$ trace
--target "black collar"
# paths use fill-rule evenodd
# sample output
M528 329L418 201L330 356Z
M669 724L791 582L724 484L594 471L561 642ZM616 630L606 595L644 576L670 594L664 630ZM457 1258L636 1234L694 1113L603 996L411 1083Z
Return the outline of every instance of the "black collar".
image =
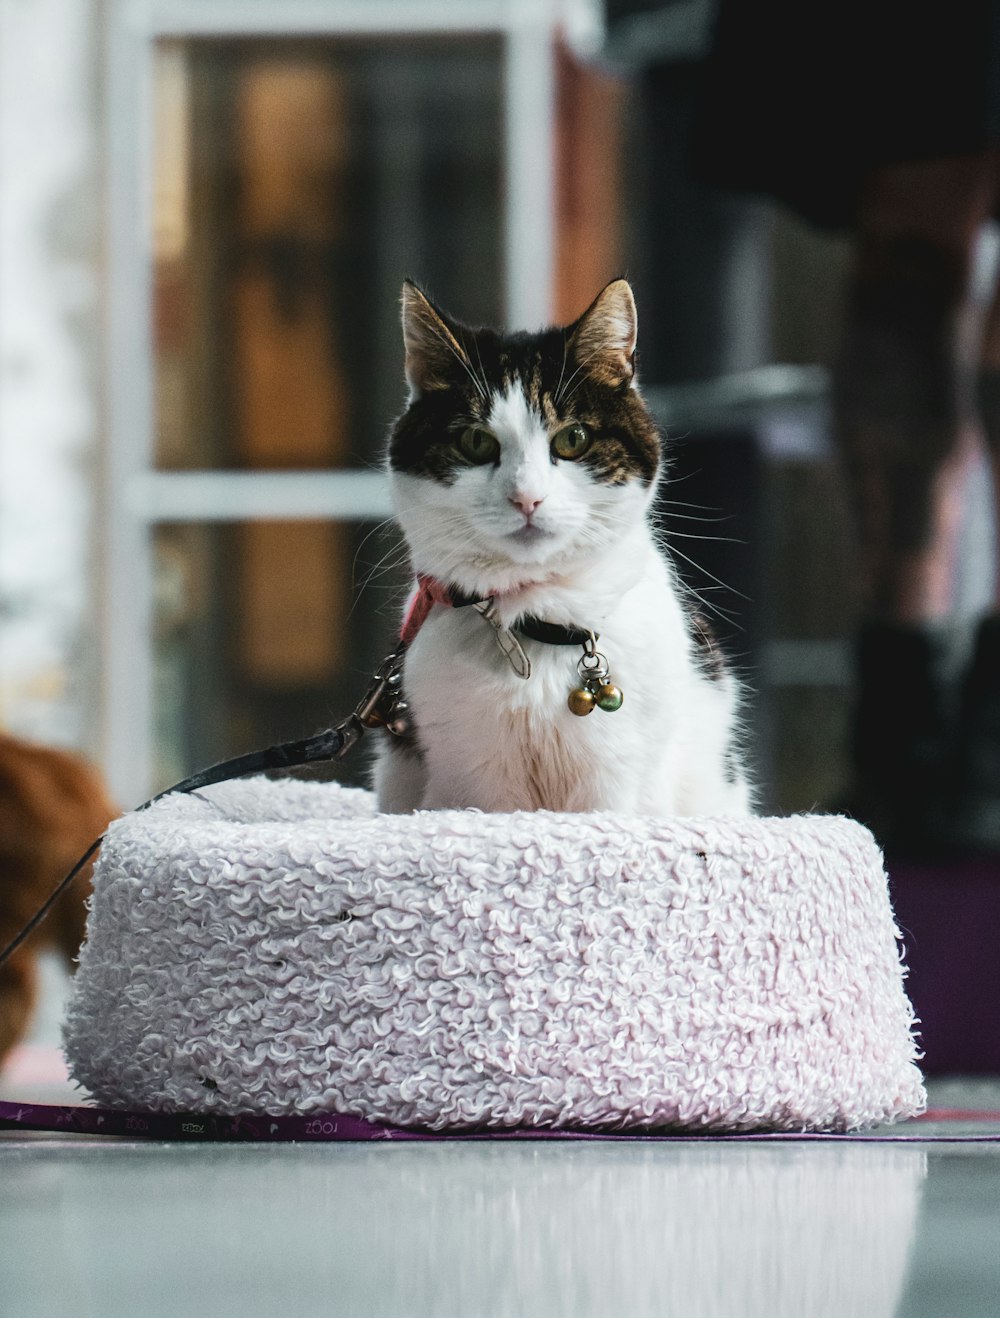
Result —
M545 621L528 614L516 622L512 629L528 639L549 645L559 645L580 646L592 638L598 639L597 634L583 629ZM448 592L453 606L457 608L469 607L486 601L465 594L455 586L450 586Z
M597 640L597 634L577 628L549 622L528 615L518 621L513 629L529 639L549 645L562 645L581 646L592 638Z

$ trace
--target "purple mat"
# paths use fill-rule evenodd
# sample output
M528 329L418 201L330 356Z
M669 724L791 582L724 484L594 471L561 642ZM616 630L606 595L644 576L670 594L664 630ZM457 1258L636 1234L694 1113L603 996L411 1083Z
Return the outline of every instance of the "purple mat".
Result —
M906 960L910 971L905 987L920 1023L917 1033L925 1055L920 1064L925 1074L1000 1074L1000 858L983 857L936 863L887 860L893 906L904 940Z
M447 1132L416 1131L371 1123L359 1118L332 1113L282 1117L136 1113L80 1105L62 1106L0 1101L0 1131L9 1130L210 1142L327 1142L478 1140L514 1140L535 1139L698 1142L823 1141L1000 1143L1000 1113L933 1112L894 1131L877 1130L870 1133L779 1132L707 1133L590 1131L542 1128ZM920 1122L954 1124L954 1131L935 1129L920 1130ZM992 1123L992 1130L970 1132L967 1127L980 1121Z

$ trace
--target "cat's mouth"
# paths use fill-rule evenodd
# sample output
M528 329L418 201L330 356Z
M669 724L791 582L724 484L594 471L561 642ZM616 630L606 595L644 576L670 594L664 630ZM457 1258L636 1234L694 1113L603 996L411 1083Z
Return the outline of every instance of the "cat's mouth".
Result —
M550 552L553 544L558 538L554 531L533 522L528 522L506 535L505 541L509 551L519 558L527 554L533 561L540 553L545 554Z
M527 522L511 533L508 538L520 543L530 544L551 537L553 532L533 522Z

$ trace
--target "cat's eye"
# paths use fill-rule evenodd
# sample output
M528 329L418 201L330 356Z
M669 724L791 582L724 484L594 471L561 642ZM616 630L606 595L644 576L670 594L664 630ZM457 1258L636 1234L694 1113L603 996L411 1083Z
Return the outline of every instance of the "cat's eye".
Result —
M489 430L481 426L471 426L464 430L459 437L458 446L460 452L469 462L479 465L496 462L499 456L500 448L499 441Z
M566 460L578 459L586 453L591 446L592 438L590 431L580 423L573 423L558 430L552 440L552 450L557 457Z

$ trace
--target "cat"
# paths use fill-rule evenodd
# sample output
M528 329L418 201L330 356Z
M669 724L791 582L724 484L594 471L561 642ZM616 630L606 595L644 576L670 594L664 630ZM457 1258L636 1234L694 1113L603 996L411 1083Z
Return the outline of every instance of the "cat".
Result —
M636 304L627 280L610 282L578 320L566 327L506 335L468 327L441 310L411 281L402 288L402 321L409 402L391 430L387 462L395 515L404 535L417 581L404 623L406 650L402 682L408 714L377 750L373 776L379 810L398 813L420 809L607 811L664 816L750 813L750 791L740 749L739 690L704 621L687 613L674 569L657 544L650 517L662 465L660 434L636 387Z
M7 947L118 811L114 808L96 771L74 754L37 745L0 733L0 951ZM71 964L83 939L91 874L88 866L62 896L38 930L0 967L0 1064L28 1030L37 992L37 953L46 943L56 946Z

